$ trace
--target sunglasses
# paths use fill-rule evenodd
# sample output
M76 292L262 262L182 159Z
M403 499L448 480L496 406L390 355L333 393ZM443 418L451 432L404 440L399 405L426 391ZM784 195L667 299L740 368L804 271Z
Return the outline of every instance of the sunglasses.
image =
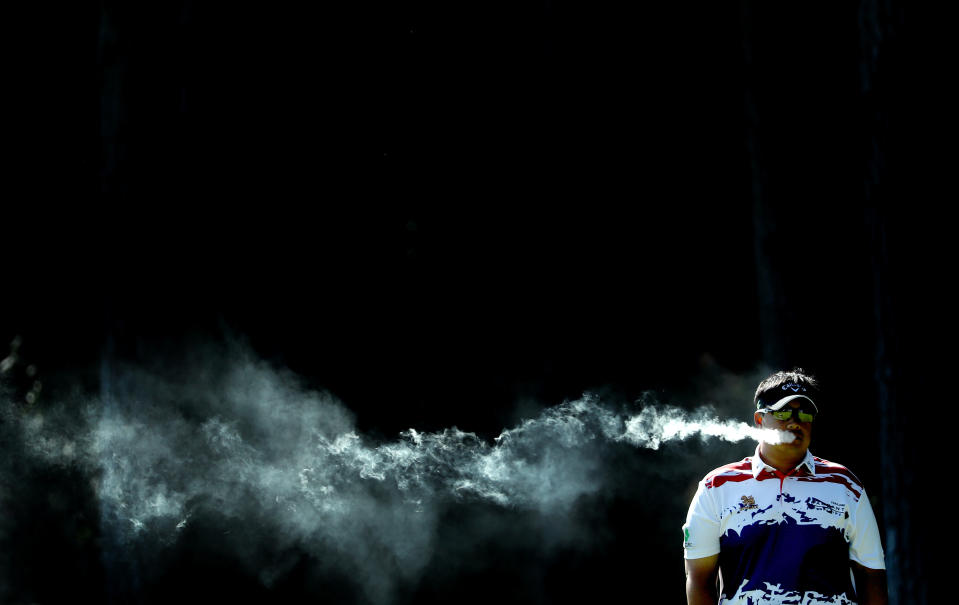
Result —
M801 408L794 408L789 407L779 410L764 410L764 413L768 413L778 420L783 421L789 420L793 416L793 412L796 412L799 422L811 422L815 419L816 413L809 410L805 410Z

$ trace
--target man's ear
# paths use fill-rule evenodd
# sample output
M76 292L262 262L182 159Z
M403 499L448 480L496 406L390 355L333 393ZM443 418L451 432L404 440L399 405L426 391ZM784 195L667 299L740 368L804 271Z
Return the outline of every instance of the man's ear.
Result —
M754 420L756 425L760 427L762 427L762 421L763 415L761 412L757 411L754 414Z

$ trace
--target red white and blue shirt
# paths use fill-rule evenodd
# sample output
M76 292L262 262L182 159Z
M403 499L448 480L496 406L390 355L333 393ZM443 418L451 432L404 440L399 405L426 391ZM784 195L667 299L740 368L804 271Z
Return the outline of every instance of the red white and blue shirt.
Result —
M684 525L684 555L686 559L695 559L718 554L722 587L721 604L751 605L768 604L810 605L814 604L855 605L855 592L850 570L850 559L872 569L885 569L884 556L876 520L862 484L856 476L844 466L813 456L808 450L803 461L792 471L783 473L763 462L757 448L755 455L711 471L699 484Z

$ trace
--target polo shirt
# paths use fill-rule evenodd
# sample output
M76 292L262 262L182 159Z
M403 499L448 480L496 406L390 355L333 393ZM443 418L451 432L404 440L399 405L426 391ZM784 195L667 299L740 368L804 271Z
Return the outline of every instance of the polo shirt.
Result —
M781 473L761 460L758 445L754 455L713 470L700 481L683 526L685 559L695 559L718 554L722 587L721 604L753 605L758 603L855 605L855 592L849 561L853 560L871 569L885 569L884 556L875 517L861 481L844 466L813 456L808 450L802 462L789 473Z

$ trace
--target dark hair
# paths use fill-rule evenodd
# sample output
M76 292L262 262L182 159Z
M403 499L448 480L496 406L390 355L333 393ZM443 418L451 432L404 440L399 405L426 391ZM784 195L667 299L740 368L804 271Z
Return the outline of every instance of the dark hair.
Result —
M761 396L770 391L777 390L785 384L790 383L795 383L804 386L814 398L819 393L819 383L813 376L806 373L802 368L796 367L789 371L779 371L769 376L759 383L754 396L754 405L758 406Z

